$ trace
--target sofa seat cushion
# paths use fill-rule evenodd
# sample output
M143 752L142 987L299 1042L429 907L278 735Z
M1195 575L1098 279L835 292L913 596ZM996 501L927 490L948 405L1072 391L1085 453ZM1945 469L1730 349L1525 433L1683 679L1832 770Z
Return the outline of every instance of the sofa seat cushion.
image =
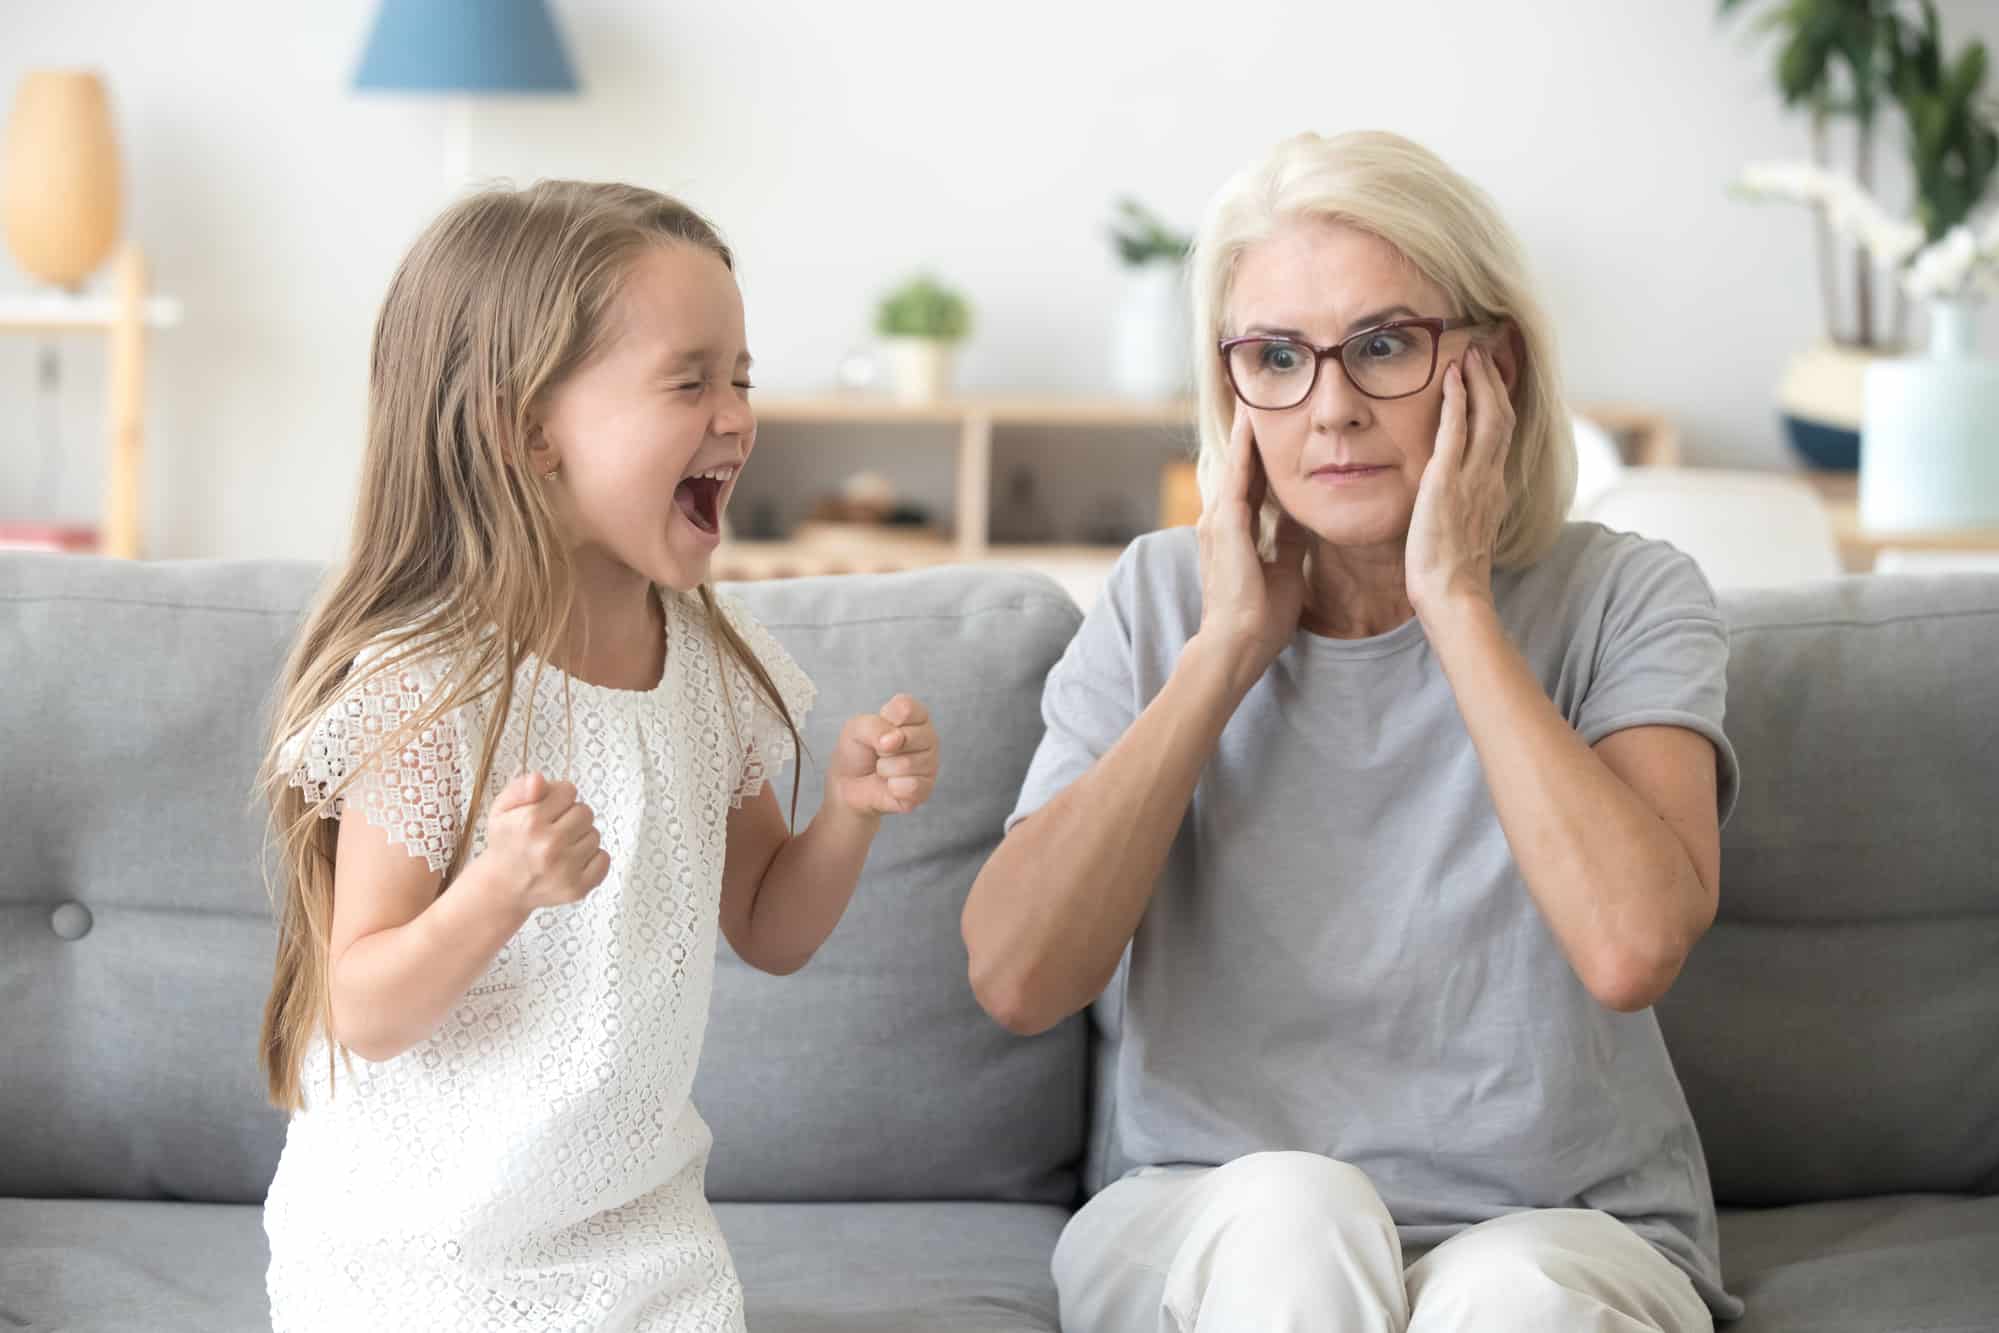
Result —
M110 1333L141 1329L166 1333L268 1333L270 1322L264 1283L268 1254L258 1205L0 1198L0 1330L23 1328L40 1333Z
M716 1210L745 1285L747 1325L757 1333L1013 1333L1029 1329L1057 1333L1057 1301L1049 1264L1068 1211L1045 1205L994 1203L830 1203L822 1204L722 1204Z
M1720 1217L1723 1265L1729 1289L1746 1300L1747 1314L1726 1333L1988 1333L1999 1328L1999 1196L1900 1195L1765 1209L1723 1211Z
M874 1204L724 1204L716 1209L744 1282L749 1326L759 1333L1055 1333L1057 1303L1048 1265L1067 1212L1054 1206L985 1203L882 1203ZM268 1254L258 1206L118 1201L0 1199L0 1330L77 1333L269 1333L264 1277Z

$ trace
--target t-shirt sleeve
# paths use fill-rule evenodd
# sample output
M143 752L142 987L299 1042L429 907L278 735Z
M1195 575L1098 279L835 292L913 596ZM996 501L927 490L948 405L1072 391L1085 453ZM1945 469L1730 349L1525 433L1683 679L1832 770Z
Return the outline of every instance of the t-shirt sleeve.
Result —
M1718 816L1724 824L1734 808L1739 786L1736 755L1724 731L1728 636L1711 586L1692 559L1665 543L1645 542L1615 569L1607 593L1591 683L1582 701L1576 728L1591 746L1617 731L1640 726L1679 726L1705 736L1717 754Z
M796 758L793 736L756 681L731 659L727 674L732 714L741 748L738 771L730 793L733 809L758 795L765 785ZM816 687L791 655L763 625L734 596L718 595L718 603L730 625L751 649L771 679L800 731L816 697Z
M384 666L366 655L356 663L345 687L311 727L285 745L287 779L324 818L342 818L357 802L367 821L434 871L446 870L460 835L462 784L460 727L451 713L411 728L425 712L437 686L437 672L415 660Z
M1045 731L1031 762L1014 810L1004 824L1007 832L1048 803L1103 756L1135 721L1138 713L1132 616L1134 596L1133 550L1127 550L1107 581L1103 592L1044 683L1041 707Z

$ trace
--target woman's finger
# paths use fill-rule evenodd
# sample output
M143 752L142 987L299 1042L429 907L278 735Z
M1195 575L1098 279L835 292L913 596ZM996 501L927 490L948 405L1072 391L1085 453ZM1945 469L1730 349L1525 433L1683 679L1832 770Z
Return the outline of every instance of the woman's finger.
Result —
M1259 535L1259 520L1269 495L1269 486L1267 472L1260 454L1253 441L1249 444L1251 475L1246 501L1246 510L1253 543Z
M1248 505L1253 473L1252 460L1255 456L1254 437L1248 409L1238 402L1231 428L1224 482L1216 499L1224 509L1232 503Z
M1512 432L1514 420L1510 399L1503 377L1489 351L1481 348L1476 350L1474 373L1478 379L1479 410L1474 426L1470 463L1496 466L1502 463Z
M1442 409L1433 459L1438 465L1454 471L1461 466L1465 456L1468 418L1467 386L1463 371L1457 361L1448 364L1445 372Z

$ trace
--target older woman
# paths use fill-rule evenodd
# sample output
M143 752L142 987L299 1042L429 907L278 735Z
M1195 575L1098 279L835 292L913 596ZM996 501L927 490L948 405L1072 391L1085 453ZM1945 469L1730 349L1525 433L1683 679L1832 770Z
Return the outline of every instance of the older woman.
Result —
M1104 1040L1094 1198L1066 1228L1053 1263L1069 1333L1152 1330L1705 1330L1740 1307L1720 1286L1713 1203L1701 1146L1652 1012L1716 913L1720 830L1737 782L1722 722L1727 643L1708 584L1671 547L1565 521L1574 457L1548 322L1530 291L1520 248L1485 196L1424 149L1388 134L1292 138L1222 191L1204 221L1193 264L1200 345L1202 522L1136 542L1045 687L1046 731L1003 843L976 881L962 919L975 993L1007 1028L1034 1034L1092 1003Z

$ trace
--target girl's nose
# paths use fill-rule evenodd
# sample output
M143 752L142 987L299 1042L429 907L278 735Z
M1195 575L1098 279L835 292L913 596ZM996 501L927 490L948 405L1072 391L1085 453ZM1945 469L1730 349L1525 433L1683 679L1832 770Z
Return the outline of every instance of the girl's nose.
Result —
M746 442L754 435L756 425L754 413L747 401L734 395L717 411L712 427L716 434L738 436Z

